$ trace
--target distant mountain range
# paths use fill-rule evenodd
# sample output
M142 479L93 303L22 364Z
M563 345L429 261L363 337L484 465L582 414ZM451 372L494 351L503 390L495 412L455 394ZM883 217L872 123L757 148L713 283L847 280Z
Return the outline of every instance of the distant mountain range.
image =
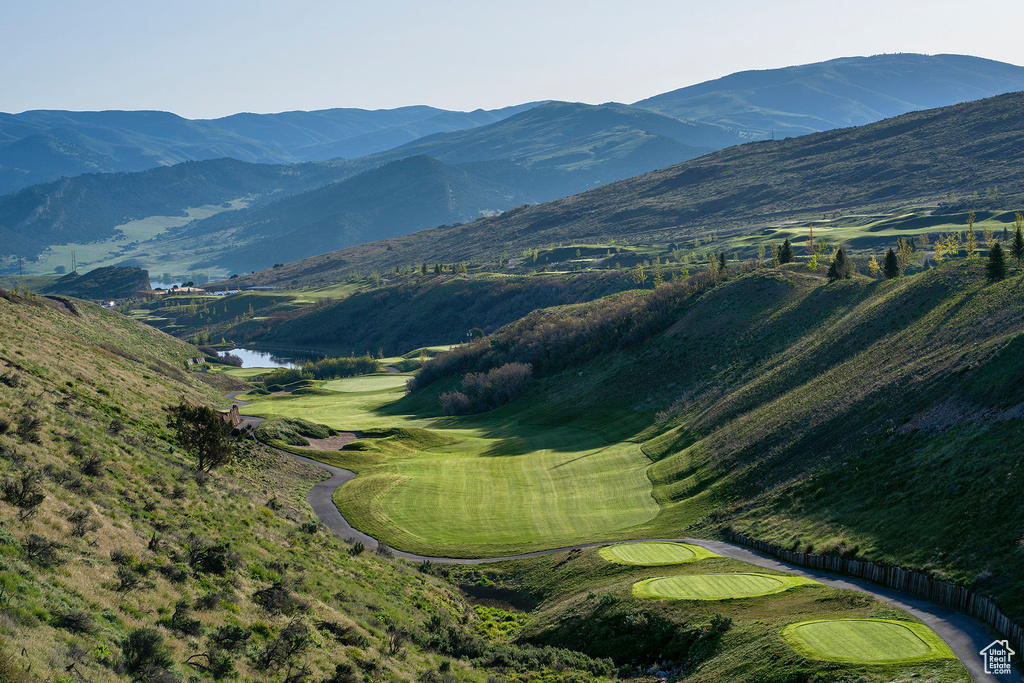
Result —
M789 219L815 217L833 211L848 212L912 202L947 200L948 195L970 196L975 192L1020 198L1024 174L1024 92L907 114L860 127L829 131L778 141L762 141L733 147L654 172L612 183L588 192L461 225L445 226L317 256L243 278L242 283L268 285L298 280L303 283L338 281L353 270L385 272L408 263L479 261L541 245L627 239L666 244L703 235L710 230L752 229Z
M850 58L768 71L745 72L664 94L630 105L545 102L489 111L453 112L421 106L375 111L345 109L261 115L243 114L196 122L163 112L27 112L15 115L0 114L0 186L16 186L32 178L91 173L27 188L0 198L0 256L34 257L53 245L118 238L114 228L129 221L150 217L184 215L185 209L243 199L247 209L223 212L132 249L119 248L89 266L123 264L154 268L172 251L207 269L257 270L282 260L274 251L295 259L364 242L402 235L443 223L463 222L521 205L557 199L691 159L744 142L865 123L904 112L1024 88L1024 68L972 57L903 54ZM235 161L178 161L231 156ZM404 165L393 162L427 156ZM340 155L359 158L323 160Z
M97 112L37 111L0 115L0 195L36 184L90 172L141 171L183 162L228 157L243 161L276 164L339 158L353 158L380 152L433 133L455 131L494 122L535 106L531 103L491 111L457 112L419 105L389 110L335 109L309 112L301 111L272 114L238 114L213 120L191 120L163 111L101 111Z
M843 127L863 125L912 111L929 109L1024 89L1024 67L971 56L945 54L933 56L901 53L836 59L824 62L769 70L745 71L641 100L633 105L676 117L730 127L758 138L793 136Z

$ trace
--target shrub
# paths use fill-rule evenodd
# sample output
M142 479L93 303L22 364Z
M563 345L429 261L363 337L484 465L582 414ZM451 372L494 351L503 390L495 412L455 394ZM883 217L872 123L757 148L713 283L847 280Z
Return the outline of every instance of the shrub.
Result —
M189 566L196 571L224 576L229 570L236 568L240 560L238 554L232 550L229 543L211 543L195 534L190 534L185 540L185 547Z
M35 443L39 443L40 439L39 432L42 426L42 420L38 417L27 413L19 416L16 431L19 437L24 441Z
M464 376L462 384L463 392L449 392L438 397L447 415L466 414L486 411L500 406L523 394L532 373L532 367L528 364L512 362L493 369L485 373L469 373Z
M96 632L97 628L93 615L89 612L81 610L59 610L53 614L51 623L59 628L76 633L87 634L91 634Z
M38 565L46 567L55 565L61 562L61 557L59 551L61 547L58 543L51 541L40 535L34 533L28 535L22 543L26 558L30 561Z
M46 498L41 485L42 475L39 470L30 469L23 471L16 479L5 479L0 486L0 492L4 501L23 509L30 509L39 505Z
M121 664L124 670L136 681L144 678L143 674L166 669L171 666L172 662L171 656L168 648L159 632L151 628L135 628L129 632L121 644L122 654Z
M175 611L171 617L168 624L170 629L187 636L198 637L202 632L202 624L200 620L191 616L191 608L187 601L182 600L176 604Z
M87 476L94 477L103 476L105 461L100 455L91 455L83 458L79 464L79 470Z
M236 625L225 625L216 628L208 636L209 641L215 648L229 652L234 652L243 649L251 636L251 631L244 627Z

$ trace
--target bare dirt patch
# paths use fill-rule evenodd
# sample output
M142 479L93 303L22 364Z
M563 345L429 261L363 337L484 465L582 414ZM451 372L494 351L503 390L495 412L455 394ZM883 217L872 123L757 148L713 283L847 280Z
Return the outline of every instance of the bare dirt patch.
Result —
M306 437L310 445L299 447L311 450L340 450L346 445L360 438L357 434L350 432L343 432L324 439L317 439Z

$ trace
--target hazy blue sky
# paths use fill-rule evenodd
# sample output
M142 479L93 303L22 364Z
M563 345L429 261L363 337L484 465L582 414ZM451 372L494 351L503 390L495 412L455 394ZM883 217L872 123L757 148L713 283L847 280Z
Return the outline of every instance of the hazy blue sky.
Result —
M687 0L632 0L628 2L560 0L449 1L207 0L35 0L28 2L5 1L0 16L0 112L18 112L29 109L162 109L193 118L214 117L241 111L266 112L337 107L387 108L422 103L452 109L494 108L537 99L628 102L737 71L821 61L835 57L893 52L970 54L1018 64L1024 63L1024 48L1017 33L1024 20L1022 0L812 0L743 0L691 2Z

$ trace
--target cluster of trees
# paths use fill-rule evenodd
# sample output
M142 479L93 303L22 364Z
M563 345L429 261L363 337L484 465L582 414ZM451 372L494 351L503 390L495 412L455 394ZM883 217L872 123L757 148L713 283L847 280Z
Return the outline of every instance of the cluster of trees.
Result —
M462 383L462 390L444 393L438 396L446 415L459 415L483 412L500 406L516 398L525 391L532 373L532 368L528 363L512 362L485 372L465 374Z
M1007 251L1016 261L1019 270L1024 259L1024 214L1018 212L1015 219L1013 236L1010 240L1009 231L1004 229L1001 241L990 229L983 232L988 249L988 259L986 265L987 277L991 282L1005 279ZM917 255L918 262L924 262L923 253L931 244L927 234L922 234L917 238L921 249L916 248L913 238L899 238L896 247L888 249L881 266L873 255L868 264L869 273L874 277L883 276L888 280L901 277ZM959 255L961 249L965 250L968 259L977 258L978 238L973 228L974 213L970 212L968 218L968 230L962 235L958 233L940 234L933 246L936 263L940 263L948 257ZM1002 242L1010 242L1005 249Z
M357 357L327 358L307 364L295 369L283 368L276 369L264 377L264 385L278 384L283 385L302 380L318 380L340 378L380 372L381 366L378 360L367 354Z

